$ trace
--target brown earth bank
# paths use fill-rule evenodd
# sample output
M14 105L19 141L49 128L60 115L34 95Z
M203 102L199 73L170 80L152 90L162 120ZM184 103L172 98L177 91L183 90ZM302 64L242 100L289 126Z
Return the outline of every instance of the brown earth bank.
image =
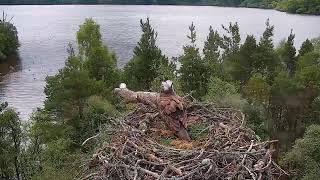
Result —
M11 72L13 72L19 69L21 64L21 62L20 58L18 54L13 54L15 55L11 55L5 60L3 61L5 62L0 62L0 79L1 81L1 77L2 77Z

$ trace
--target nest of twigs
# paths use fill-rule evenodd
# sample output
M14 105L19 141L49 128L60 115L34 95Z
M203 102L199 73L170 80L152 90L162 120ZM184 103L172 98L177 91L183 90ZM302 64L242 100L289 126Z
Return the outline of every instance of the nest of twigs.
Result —
M244 122L245 117L242 112L229 108L217 108L211 105L205 105L193 104L187 111L190 121L188 126L188 130L193 140L190 142L180 141L167 131L156 111L150 109L145 106L141 106L134 111L123 118L112 120L112 123L108 124L103 132L106 136L105 144L101 147L87 164L83 178L89 179L180 179L277 179L286 174L272 159L272 150L269 145L277 141L271 141L261 142L252 130L245 127Z

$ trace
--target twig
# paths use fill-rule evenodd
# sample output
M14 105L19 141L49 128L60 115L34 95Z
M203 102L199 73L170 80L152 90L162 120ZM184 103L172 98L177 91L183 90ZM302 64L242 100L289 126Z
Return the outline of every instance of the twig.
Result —
M253 146L253 140L251 140L251 144L247 151L246 150L247 153L245 154L244 155L243 160L242 158L241 164L245 165L244 164L245 160L247 156L247 154L249 152L250 152Z
M85 140L82 144L83 147L88 141L97 137L101 134L99 133Z
M242 164L243 167L248 171L251 176L253 180L256 180L256 177L249 168Z

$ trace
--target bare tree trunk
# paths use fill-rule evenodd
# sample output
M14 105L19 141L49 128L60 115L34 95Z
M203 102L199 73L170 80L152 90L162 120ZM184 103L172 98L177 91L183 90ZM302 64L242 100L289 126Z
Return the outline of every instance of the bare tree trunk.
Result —
M157 102L160 95L159 93L153 92L145 92L139 91L135 92L125 88L115 88L115 93L119 95L121 97L127 102L136 103L142 103L146 105L150 106L154 108L157 108Z

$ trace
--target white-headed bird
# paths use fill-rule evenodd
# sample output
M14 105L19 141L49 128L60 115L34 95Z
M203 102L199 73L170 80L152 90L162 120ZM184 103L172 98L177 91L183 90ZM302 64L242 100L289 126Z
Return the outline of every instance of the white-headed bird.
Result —
M186 129L186 123L187 119L186 112L186 105L184 102L183 98L177 95L176 94L174 90L173 83L171 80L166 80L168 81L162 82L160 95L158 104L160 112L163 118L165 119L166 123L172 131L174 131L177 136L181 139L189 141L191 139L190 138Z

